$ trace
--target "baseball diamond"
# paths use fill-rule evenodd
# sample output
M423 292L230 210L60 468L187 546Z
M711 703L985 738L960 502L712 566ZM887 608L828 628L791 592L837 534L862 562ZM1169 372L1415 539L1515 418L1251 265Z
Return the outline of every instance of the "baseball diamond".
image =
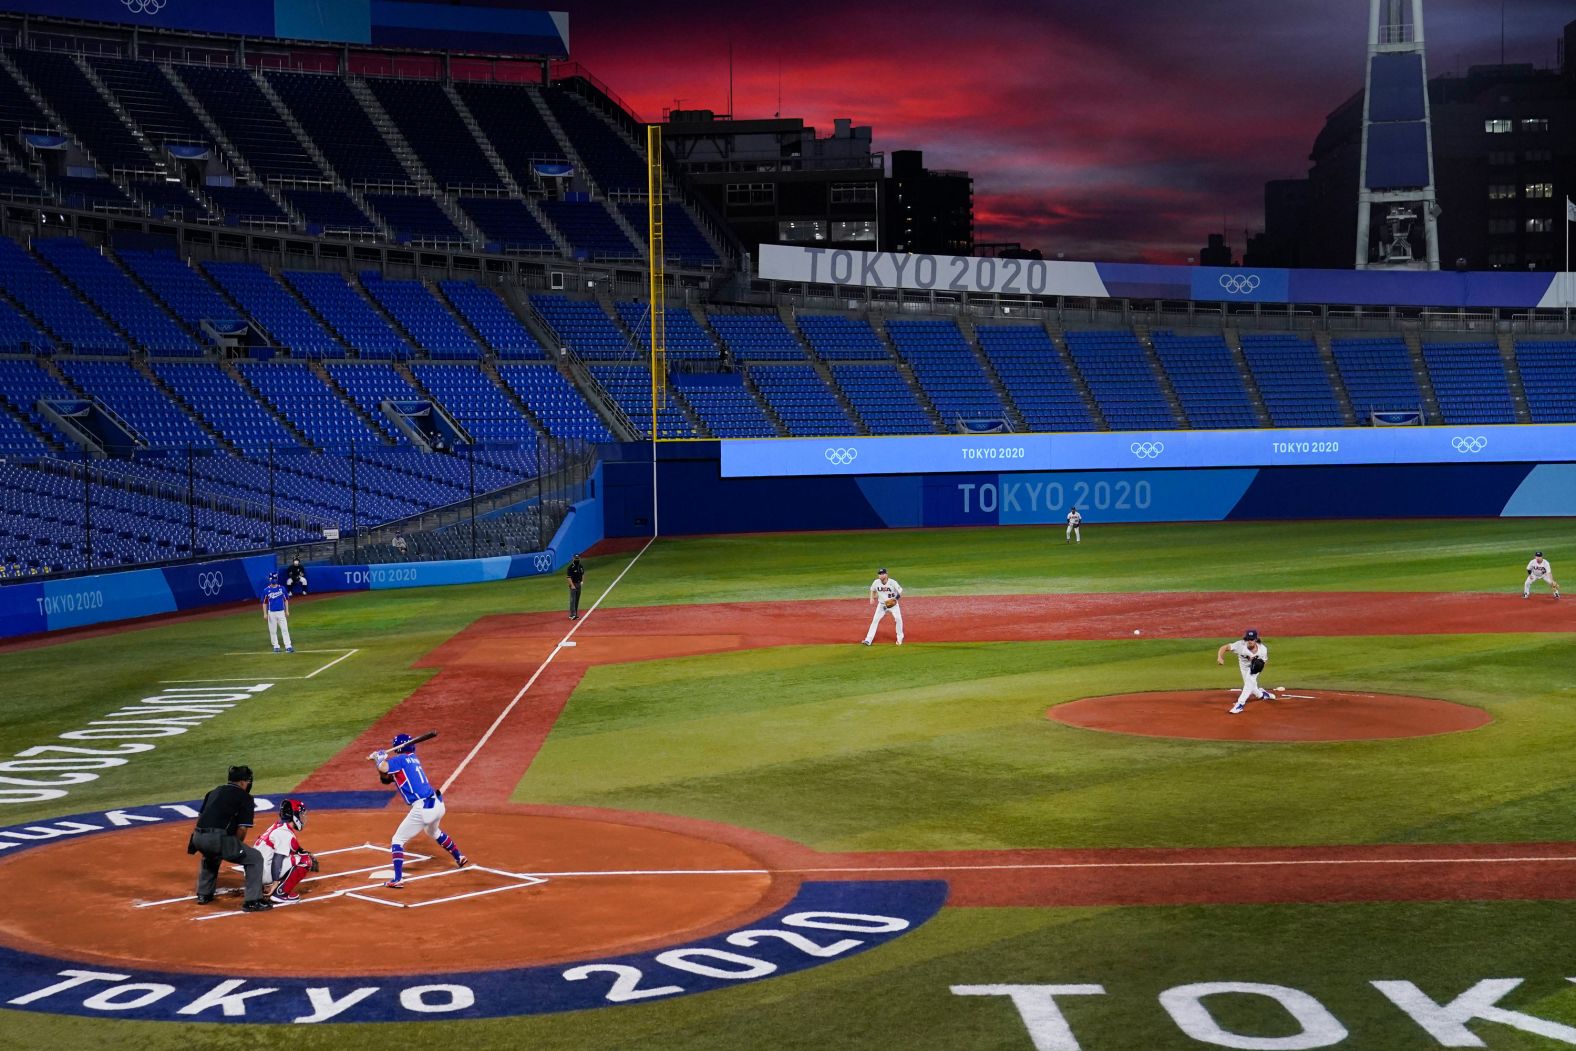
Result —
M588 4L557 12L514 1L0 0L0 1051L586 1051L1380 1051L1576 1049L1576 606L1561 595L1576 546L1576 28L1568 0L1503 4L1497 32L1463 0L1361 4Z

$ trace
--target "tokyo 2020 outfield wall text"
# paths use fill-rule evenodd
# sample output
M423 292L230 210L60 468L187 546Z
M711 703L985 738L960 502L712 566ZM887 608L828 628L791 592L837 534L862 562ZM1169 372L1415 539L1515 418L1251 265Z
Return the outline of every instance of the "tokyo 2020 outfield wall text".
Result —
M1576 463L1470 462L1161 469L1150 467L1102 470L1017 470L1018 461L984 461L965 471L939 460L909 474L859 473L828 462L819 475L788 473L774 477L728 477L723 470L726 443L682 443L659 446L660 529L663 535L686 534L996 525L1056 524L1076 505L1090 522L1120 523L1338 518L1576 516ZM625 462L605 462L604 516L609 537L647 535L650 531L650 446L629 446ZM827 439L806 446L846 449L854 439Z
M887 290L962 292L987 295L1188 300L1202 301L1464 308L1576 308L1576 274L1544 272L1368 271L1231 267L1227 268L899 254L781 245L761 245L758 277L797 284L837 285Z

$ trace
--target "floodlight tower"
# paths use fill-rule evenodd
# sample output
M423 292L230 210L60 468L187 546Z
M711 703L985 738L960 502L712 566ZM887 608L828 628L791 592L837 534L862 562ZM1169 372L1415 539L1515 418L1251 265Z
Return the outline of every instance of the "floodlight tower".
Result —
M1368 50L1360 167L1356 257L1356 268L1439 269L1438 208L1435 189L1423 24L1423 0L1370 0ZM1421 220L1426 251L1420 260L1411 248L1410 231L1416 220ZM1385 206L1384 234L1376 246L1370 233L1375 206Z

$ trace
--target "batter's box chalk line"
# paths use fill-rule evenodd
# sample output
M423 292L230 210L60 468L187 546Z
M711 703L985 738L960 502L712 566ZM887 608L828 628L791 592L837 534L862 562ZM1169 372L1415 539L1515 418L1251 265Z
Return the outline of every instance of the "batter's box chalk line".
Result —
M412 883L471 872L484 872L510 880L506 885L415 902L392 901L363 893L385 888L381 881L368 883L320 894L304 895L296 902L274 902L275 909L326 902L348 897L396 908L414 908L471 898L528 887L549 882L544 878L472 864L463 868L449 868L436 872L407 876L402 880L407 890ZM242 915L241 911L223 911L194 917L195 923ZM424 855L407 855L407 864L414 860L433 860ZM353 872L334 873L329 876L340 876L372 871L370 868ZM366 844L366 849L381 850L385 849ZM402 893L391 889L388 893Z
M303 885L320 881L368 873L387 867L388 847L366 843L314 852L315 857L320 858L360 851L370 851L383 855L385 859L381 864L360 868L321 873L309 876L301 881ZM134 901L132 907L140 909L194 901L192 894L152 901ZM407 864L434 860L432 856L411 852L406 855ZM216 891L217 896L239 896L245 892L240 888L223 888ZM227 867L235 873L244 873L244 866L232 864Z

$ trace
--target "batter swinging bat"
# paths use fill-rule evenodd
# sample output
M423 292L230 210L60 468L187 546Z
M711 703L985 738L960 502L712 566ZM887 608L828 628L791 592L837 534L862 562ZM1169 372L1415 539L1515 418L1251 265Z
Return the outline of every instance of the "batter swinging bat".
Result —
M422 743L438 736L438 731L430 731L412 739L396 747L384 750L384 755L396 755L407 751ZM368 759L374 758L378 753L369 753Z

